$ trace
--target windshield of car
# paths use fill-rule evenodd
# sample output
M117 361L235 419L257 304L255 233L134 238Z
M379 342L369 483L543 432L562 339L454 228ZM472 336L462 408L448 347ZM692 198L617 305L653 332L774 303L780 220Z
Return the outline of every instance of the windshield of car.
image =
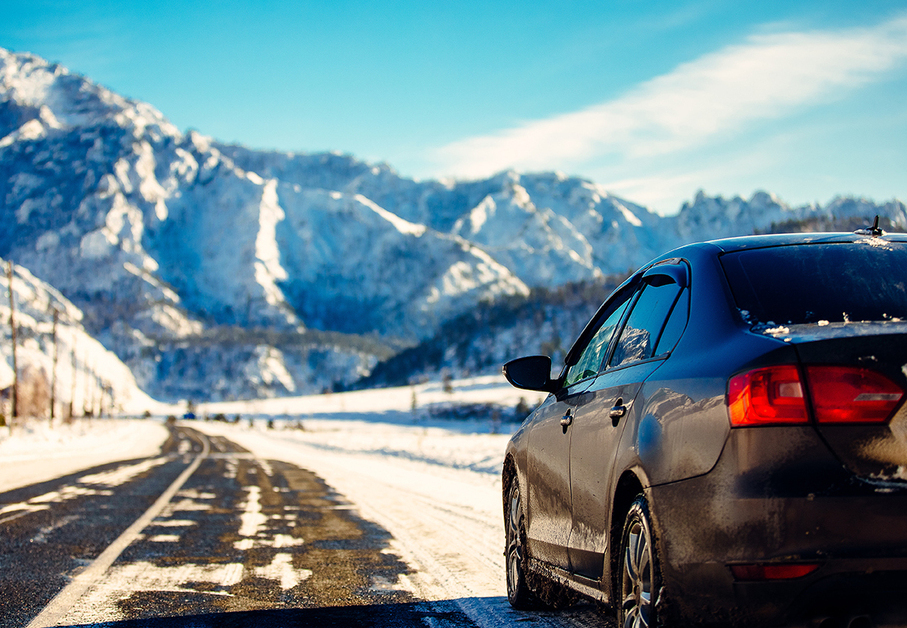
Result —
M739 310L746 321L752 324L796 324L870 321L907 320L907 243L888 241L875 238L859 242L827 244L807 244L748 250L723 254L721 261Z

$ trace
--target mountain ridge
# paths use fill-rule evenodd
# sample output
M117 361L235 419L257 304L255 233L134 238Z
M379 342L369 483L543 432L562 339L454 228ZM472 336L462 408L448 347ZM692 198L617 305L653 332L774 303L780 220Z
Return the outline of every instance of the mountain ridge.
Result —
M369 372L389 352L424 341L479 304L573 283L594 282L632 270L658 254L689 241L763 231L786 221L881 214L890 224L907 227L907 211L900 200L879 205L864 199L840 198L827 205L792 208L773 195L759 191L749 199L697 196L674 216L663 217L609 193L599 184L558 173L503 173L475 181L418 181L400 176L388 164L369 164L339 153L303 154L256 150L218 142L195 131L182 133L151 105L123 97L38 56L0 50L0 222L0 253L60 290L84 312L86 329L119 355L136 374L142 388L160 399L231 398L296 394L347 385ZM339 336L310 335L311 343L278 346L256 330L275 330L281 333L330 332Z

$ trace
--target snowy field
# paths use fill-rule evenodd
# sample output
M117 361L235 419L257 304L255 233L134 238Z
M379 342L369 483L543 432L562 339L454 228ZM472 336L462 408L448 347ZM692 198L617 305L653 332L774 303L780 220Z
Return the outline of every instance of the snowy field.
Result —
M437 382L400 388L294 398L200 405L196 410L199 417L221 413L238 422L190 420L185 424L210 435L222 435L251 451L256 458L289 462L317 473L363 516L388 530L394 538L392 551L412 566L412 573L402 581L387 586L406 589L424 600L454 600L480 626L514 625L527 620L526 615L512 611L506 601L500 473L505 445L517 423L496 423L487 416L459 419L444 418L438 408L460 404L499 404L506 414L522 400L531 407L540 402L543 396L514 390L499 376L454 381L452 393ZM161 420L109 420L80 423L70 428L21 430L0 438L0 491L108 461L154 455L167 434ZM579 609L566 615L534 615L533 621L546 625L587 625L589 610ZM172 407L171 414L181 414L184 408Z

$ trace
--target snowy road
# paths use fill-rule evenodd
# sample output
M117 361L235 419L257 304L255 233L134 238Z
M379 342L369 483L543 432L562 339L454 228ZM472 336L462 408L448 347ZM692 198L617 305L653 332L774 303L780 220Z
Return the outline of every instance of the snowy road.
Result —
M78 453L110 441L113 433L126 443L122 426L78 435L56 446L13 438L0 442L0 474L14 470L4 460L11 451L17 467L37 475L37 460L28 460L27 450L43 447L47 468L35 478L70 476L26 486L24 473L0 494L0 584L7 593L0 601L0 626L74 625L169 628L189 626L325 625L466 627L471 626L613 626L589 603L558 612L515 612L506 604L499 473L507 434L491 433L499 427L486 421L443 420L431 412L410 408L416 397L429 408L437 402L430 384L416 389L252 402L199 409L200 414L231 413L244 416L240 422L183 421L177 437L166 443L162 453L85 470ZM489 383L461 384L455 396L461 403L482 395L499 399L503 393ZM163 426L155 421L127 421L126 435L139 431L151 445L155 428L165 437Z
M454 601L457 607L481 628L534 625L539 626L608 627L614 623L589 603L556 612L517 612L507 604L504 574L502 507L499 476L500 460L508 436L491 434L452 433L446 429L359 421L306 421L306 431L248 429L240 426L204 422L197 426L207 434L228 436L260 458L289 461L309 468L350 501L364 518L374 522L391 533L390 550L411 566L412 572L400 582L418 599L433 601Z
M424 626L427 617L437 626L461 628L475 625L450 601L419 601L403 587L409 567L388 549L389 533L359 515L318 477L289 463L260 460L223 437L206 437L189 428L179 428L166 446L162 456L113 464L1 495L0 588L0 626L142 625L154 627L315 625Z

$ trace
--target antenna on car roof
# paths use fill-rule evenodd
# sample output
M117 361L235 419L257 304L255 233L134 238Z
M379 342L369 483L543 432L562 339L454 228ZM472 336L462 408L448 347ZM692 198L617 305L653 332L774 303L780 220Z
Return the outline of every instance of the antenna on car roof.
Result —
M881 229L879 225L880 221L880 216L876 215L872 226L867 228L862 228L855 231L854 233L861 235L869 235L873 237L878 237L884 235L885 232Z

